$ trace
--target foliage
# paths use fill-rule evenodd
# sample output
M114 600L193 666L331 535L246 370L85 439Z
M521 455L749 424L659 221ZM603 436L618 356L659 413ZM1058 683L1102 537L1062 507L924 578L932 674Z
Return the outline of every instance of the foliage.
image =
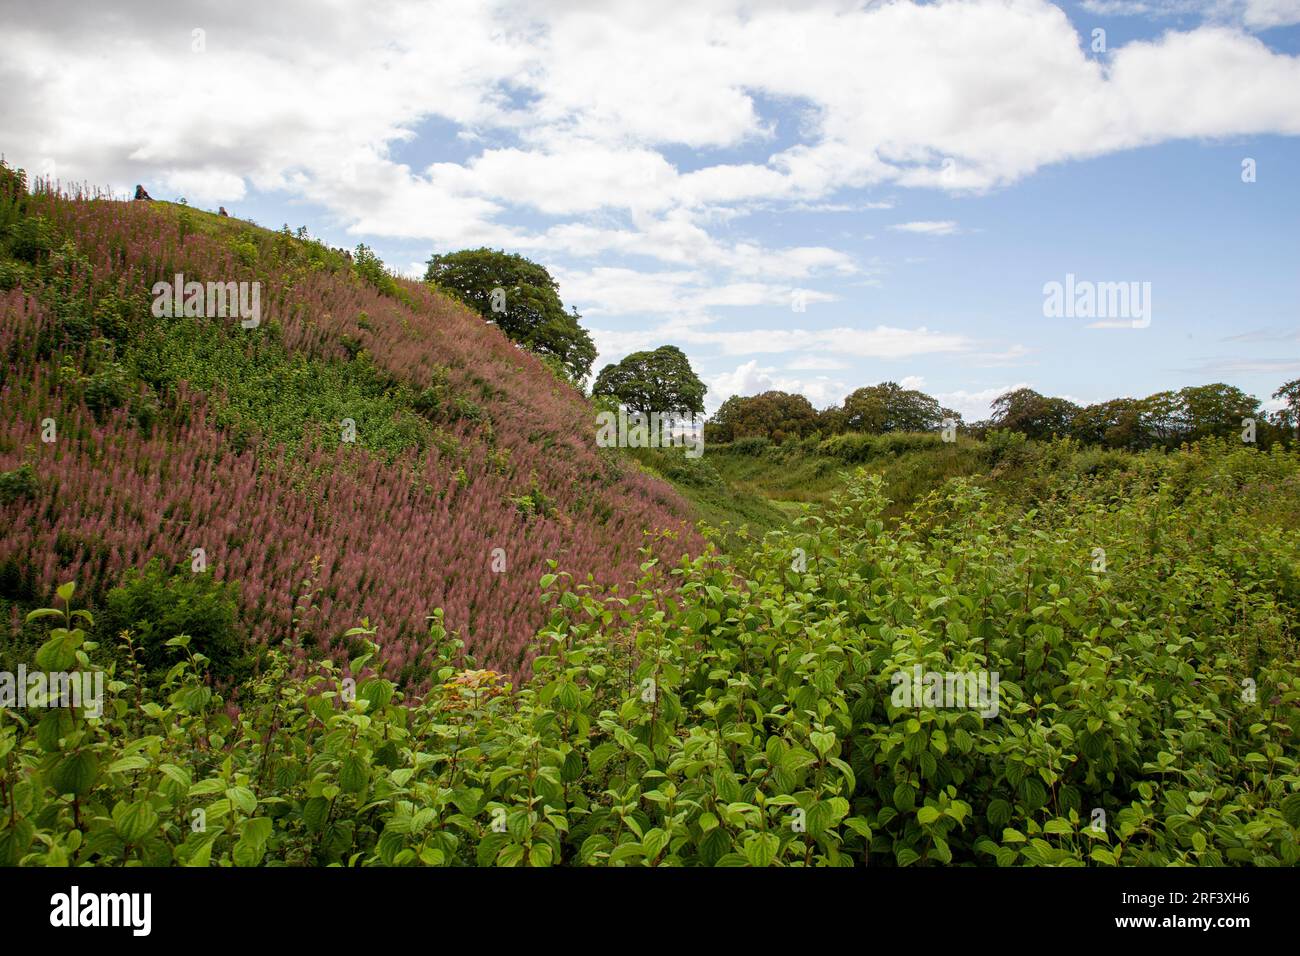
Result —
M1049 439L1055 436L1067 437L1079 407L1064 399L1046 397L1029 388L1021 388L1000 396L991 403L995 427L1024 433L1030 439Z
M573 383L581 384L590 373L597 352L589 334L579 325L580 315L574 310L566 312L559 297L557 284L544 267L517 254L482 248L431 256L424 280L439 289L447 289L516 342L543 355L557 359Z
M166 643L178 635L188 635L191 647L207 659L211 676L225 684L248 676L252 663L237 620L238 588L215 579L210 572L198 573L189 570L165 571L158 560L152 560L142 571L130 570L120 585L108 592L100 617L104 634L110 636L128 630L134 635L135 661L152 677L158 677L171 666Z
M602 369L592 387L592 396L608 396L616 399L630 410L643 413L702 413L704 396L708 389L694 372L685 354L676 346L664 345L654 350L636 352Z
M232 711L201 679L205 657L177 638L179 660L156 690L111 664L104 718L61 710L2 712L0 859L21 864L613 865L617 866L1294 865L1300 861L1300 664L1296 659L1299 479L1296 454L1208 444L1175 455L1135 457L1125 473L1059 478L1052 501L1028 510L960 480L929 496L891 530L880 478L859 474L834 508L737 548L664 566L648 550L634 589L615 593L552 571L540 581L551 609L532 678L517 689L465 659L435 613L425 647L436 681L420 700L406 696L373 664L373 644L344 668L326 660L300 676L277 648ZM998 672L998 713L894 701L895 673ZM101 658L92 620L64 605L38 660L88 670ZM346 636L361 643L375 633L365 622Z
M39 483L34 467L29 463L25 463L12 470L0 472L0 504L10 504L17 501L34 498L39 490Z
M960 415L951 410L941 407L938 401L918 390L904 388L895 382L885 382L878 385L858 389L846 397L843 404L844 424L848 430L875 434L898 431L930 431L940 428L945 418L960 422Z
M603 584L630 580L637 572L639 535L644 528L673 529L683 550L698 549L685 502L666 485L636 471L623 478L593 442L592 406L537 359L470 312L416 283L388 276L403 296L388 295L358 274L357 263L317 242L166 203L123 203L41 192L9 200L20 222L37 216L50 228L52 251L22 265L16 287L0 295L0 474L29 466L36 480L8 479L0 505L0 576L23 611L47 599L62 580L77 579L93 612L132 567L188 565L192 549L202 547L217 578L240 583L238 618L246 650L276 644L294 629L287 600L317 556L322 594L312 625L322 644L296 652L301 668L362 615L386 628L380 656L415 687L430 679L421 662L426 615L437 605L487 667L525 672L529 644L545 617L531 585L562 550L569 567ZM248 330L232 318L154 317L150 308L150 288L180 272L195 280L261 282L261 322ZM508 571L493 572L493 549L506 548ZM41 440L46 418L56 421L56 441ZM355 441L344 440L344 419L356 425ZM0 244L0 263L17 263Z
M705 442L733 442L748 438L764 438L779 443L791 437L806 437L816 431L818 426L818 413L804 396L773 390L750 397L730 396L705 425Z

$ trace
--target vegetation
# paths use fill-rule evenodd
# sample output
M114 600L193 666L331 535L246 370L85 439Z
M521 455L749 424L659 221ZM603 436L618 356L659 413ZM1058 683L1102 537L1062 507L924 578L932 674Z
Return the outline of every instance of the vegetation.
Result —
M542 355L552 357L573 383L581 384L587 379L596 356L595 346L586 330L578 324L580 317L576 309L566 313L558 294L558 285L544 267L519 255L482 248L431 256L425 278L436 289L446 290L498 327L512 340Z
M653 350L632 353L617 363L603 368L592 386L592 396L614 398L632 411L646 414L657 412L661 414L676 413L700 414L704 411L703 401L707 388L694 372L685 354L675 346L666 345Z
M1016 431L1035 441L1070 437L1084 444L1134 451L1156 448L1172 449L1207 437L1239 437L1265 446L1295 440L1300 382L1285 383L1272 397L1285 400L1287 406L1271 414L1262 413L1259 400L1232 386L1217 383L1158 393L1143 399L1121 398L1081 407L1065 399L1049 397L1024 387L995 398L990 420L965 425L960 414L922 392L888 382L855 390L839 405L816 412L805 397L776 391L748 397L730 396L706 424L706 436L717 443L759 437L781 444L791 438L828 437L845 433L873 435L903 432L938 432L946 423L973 437L982 437L992 430Z
M708 442L728 443L749 438L761 438L780 443L792 438L802 438L813 434L819 427L818 413L804 396L773 390L748 398L731 395L705 425L705 437Z
M553 572L541 580L552 609L531 680L518 689L467 661L434 615L428 653L439 680L419 700L401 693L367 650L343 668L325 660L301 677L278 649L233 716L199 676L207 663L184 636L172 640L177 662L157 692L110 664L110 707L101 719L59 708L29 715L8 709L0 722L0 757L6 761L0 852L5 863L569 865L1293 865L1300 861L1300 665L1293 654L1300 602L1296 524L1300 503L1297 456L1210 443L1175 455L1132 458L1121 472L1052 482L1051 497L1029 510L960 480L929 496L891 529L881 479L859 475L832 509L735 549L663 565L648 552L635 590L617 595ZM899 700L897 673L997 673L996 710ZM91 616L71 608L71 585L62 608L37 613L55 624L37 657L48 669L94 668L101 655Z
M22 175L0 168L0 620L0 865L1069 866L1300 864L1300 452L1292 440L1300 383L1282 385L1283 411L1266 418L1253 398L1221 384L1083 408L1023 390L1002 398L993 421L939 430L953 413L925 394L883 382L819 413L802 397L778 392L724 402L698 459L679 448L598 449L595 410L615 401L637 411L700 411L705 387L670 345L602 370L593 404L552 373L558 352L534 353L431 287L392 276L369 249L343 254L306 237L164 203L122 203L28 191ZM175 275L263 283L261 324L153 315L146 291ZM102 681L104 708L13 692L20 667ZM467 269L459 296L472 300L499 252L431 264L438 284ZM518 286L548 284L517 256ZM1239 417L1259 417L1255 443L1245 439Z
M381 652L413 686L431 679L421 660L427 617L436 606L487 666L522 673L530 642L545 619L534 589L550 558L562 558L572 571L608 585L635 577L642 528L675 529L680 549L698 550L685 502L668 487L594 447L595 419L585 399L477 315L413 282L392 278L360 249L355 259L304 238L165 203L126 203L26 192L11 171L0 194L0 219L8 223L0 263L12 263L20 282L0 297L0 606L18 616L46 602L62 580L76 579L91 610L104 612L109 592L156 559L164 572L190 567L193 550L204 549L209 576L237 595L241 641L254 648L277 644L294 631L294 605L307 578L319 592L306 611L315 643L297 646L298 661L329 652L356 618L366 615L387 629ZM235 319L154 316L148 294L155 281L188 278L262 282L262 321L248 330ZM10 622L14 645L31 646L19 623ZM203 646L221 677L228 661ZM384 276L402 295L383 292Z

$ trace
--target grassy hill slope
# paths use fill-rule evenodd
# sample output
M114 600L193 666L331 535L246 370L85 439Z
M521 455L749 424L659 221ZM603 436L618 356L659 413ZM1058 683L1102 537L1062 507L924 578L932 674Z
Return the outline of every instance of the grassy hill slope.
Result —
M76 579L97 607L130 571L156 561L158 589L182 589L197 579L209 582L237 607L238 626L260 646L290 638L300 659L318 654L363 617L383 630L381 657L393 675L418 683L428 671L422 658L435 608L481 662L515 670L542 620L536 586L549 561L607 585L634 577L645 528L672 532L656 546L673 558L700 547L681 496L616 455L595 448L592 411L579 392L472 312L419 284L391 278L375 262L350 259L317 243L180 206L27 193L17 175L5 170L0 197L0 507L0 598L10 606L14 633L23 607L48 602L58 582ZM244 329L237 318L155 317L150 288L178 274L188 280L261 282L261 325ZM345 441L345 419L355 424L355 441ZM51 419L55 440L41 440Z

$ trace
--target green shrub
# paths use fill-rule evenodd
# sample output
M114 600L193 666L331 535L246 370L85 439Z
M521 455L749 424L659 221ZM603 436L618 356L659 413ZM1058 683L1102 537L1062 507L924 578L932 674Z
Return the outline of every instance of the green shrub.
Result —
M0 505L7 505L19 500L29 499L35 497L39 490L39 483L34 467L29 463L24 463L17 468L9 471L0 472Z
M730 448L734 453L743 455L754 456L762 455L772 444L766 436L751 436L739 439L731 443Z
M38 215L25 217L10 224L6 231L6 238L9 251L14 258L29 263L37 263L55 249L57 240L52 225L43 217Z
M237 624L237 596L232 585L214 580L209 573L194 573L185 569L168 574L155 559L142 571L129 571L121 585L108 593L102 616L102 630L105 635L116 635L123 630L131 631L141 665L156 679L175 662L175 657L166 643L179 635L189 635L192 647L211 661L211 674L220 681L238 681L249 674L253 661Z

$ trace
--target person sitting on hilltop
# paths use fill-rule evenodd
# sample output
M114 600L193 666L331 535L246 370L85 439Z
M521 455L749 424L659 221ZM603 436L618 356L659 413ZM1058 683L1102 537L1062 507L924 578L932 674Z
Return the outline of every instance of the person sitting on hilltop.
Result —
M229 215L223 206L219 206L219 210L218 215L225 217Z
M137 184L135 192L134 199L138 201L140 200L151 201L152 197L147 192L142 185Z

